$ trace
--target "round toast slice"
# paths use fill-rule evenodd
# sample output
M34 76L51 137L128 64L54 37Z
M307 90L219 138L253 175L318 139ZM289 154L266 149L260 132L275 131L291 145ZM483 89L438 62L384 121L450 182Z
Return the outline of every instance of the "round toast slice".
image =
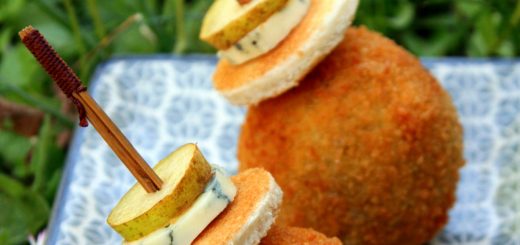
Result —
M198 245L229 244L236 244L247 245L258 244L267 233L274 221L278 213L281 203L283 194L281 190L270 173L260 168L252 168L230 178L238 189L234 200L197 238L193 244Z
M214 87L233 104L240 105L255 104L267 98L276 96L297 85L301 79L327 55L333 50L344 37L344 33L353 20L359 0L312 0L307 14L303 19L279 45L269 52L259 57L239 65L233 65L223 59L218 62L213 78Z

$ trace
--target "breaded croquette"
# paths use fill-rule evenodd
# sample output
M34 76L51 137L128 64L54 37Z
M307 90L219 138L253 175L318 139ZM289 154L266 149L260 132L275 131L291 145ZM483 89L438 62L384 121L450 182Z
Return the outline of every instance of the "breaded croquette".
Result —
M241 171L253 167L261 167L271 172L284 191L284 200L277 224L289 226L310 227L329 236L338 236L345 244L421 244L431 239L446 222L448 209L453 205L455 188L459 177L458 170L464 163L462 149L462 129L450 97L431 74L422 66L419 60L389 39L361 27L349 29L342 43L302 81L301 85L275 98L264 101L249 109L239 138L238 155Z
M283 227L275 225L269 231L267 236L262 239L260 245L313 245L342 245L341 241L337 238L329 238L322 234L312 229L301 228L293 227Z

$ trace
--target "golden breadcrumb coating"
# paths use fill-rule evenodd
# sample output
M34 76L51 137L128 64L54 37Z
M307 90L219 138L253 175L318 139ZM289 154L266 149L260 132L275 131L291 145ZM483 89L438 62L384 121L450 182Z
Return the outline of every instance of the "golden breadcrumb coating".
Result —
M293 227L283 227L275 225L269 231L266 237L263 238L260 245L321 245L342 245L341 241L337 238L329 238L322 234L312 229L301 228Z
M349 29L342 43L302 81L300 86L285 93L280 96L250 107L239 138L238 155L241 170L253 167L262 167L271 172L284 191L284 200L277 224L290 226L311 227L330 236L338 236L345 244L421 244L430 239L447 222L447 210L453 205L459 167L463 166L462 129L450 97L416 58L387 38L361 27Z

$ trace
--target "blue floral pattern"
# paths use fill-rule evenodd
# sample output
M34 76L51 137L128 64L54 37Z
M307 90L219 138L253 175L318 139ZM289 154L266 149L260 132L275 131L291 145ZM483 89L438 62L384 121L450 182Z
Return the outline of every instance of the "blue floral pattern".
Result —
M450 93L459 112L460 118L464 127L464 141L466 165L462 170L457 192L457 202L450 212L450 219L448 224L438 236L430 244L512 244L520 245L520 147L518 139L520 134L520 61L501 61L495 62L483 60L449 60L445 61L425 61L428 67Z
M464 126L466 166L462 170L457 192L457 202L451 210L449 223L430 244L520 244L520 62L453 59L424 60L425 64L451 94ZM231 173L237 173L236 145L245 109L232 106L213 90L210 80L216 59L208 57L156 57L116 59L101 66L98 70L89 91L127 136L148 163L153 164L187 141L197 143L208 160L221 166ZM70 151L66 170L49 231L48 244L118 244L122 240L106 223L107 214L129 187L136 182L133 178L92 127L77 130Z

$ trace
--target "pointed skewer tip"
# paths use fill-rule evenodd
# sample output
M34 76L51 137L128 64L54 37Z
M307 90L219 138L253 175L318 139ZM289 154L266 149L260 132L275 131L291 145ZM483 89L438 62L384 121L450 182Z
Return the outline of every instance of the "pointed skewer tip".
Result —
M30 25L28 26L23 29L18 33L20 37L22 40L32 32L36 30L37 29L35 29Z

